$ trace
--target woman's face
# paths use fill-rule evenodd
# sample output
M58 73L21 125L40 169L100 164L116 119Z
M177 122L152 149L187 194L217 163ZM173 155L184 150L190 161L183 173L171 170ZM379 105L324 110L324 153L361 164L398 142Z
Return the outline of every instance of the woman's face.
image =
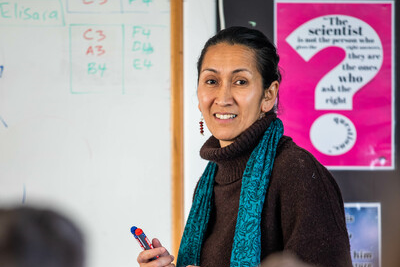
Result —
M256 66L256 61L254 52L245 46L241 45L232 45L225 43L221 43L209 47L204 57L199 76L198 92L199 108L202 113L208 128L215 137L220 141L221 147L231 144L237 137L257 120L262 112L268 112L274 105L279 84L277 82L273 82L268 90L264 90L262 83L262 78Z

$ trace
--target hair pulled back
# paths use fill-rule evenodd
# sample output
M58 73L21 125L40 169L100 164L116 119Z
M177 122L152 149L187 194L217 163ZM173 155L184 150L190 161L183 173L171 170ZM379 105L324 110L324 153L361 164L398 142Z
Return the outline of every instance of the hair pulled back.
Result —
M279 60L279 56L274 45L263 33L258 30L237 26L232 27L220 31L206 42L202 50L197 64L198 78L199 78L204 57L209 47L221 43L225 43L233 45L237 44L245 46L254 51L257 68L262 77L263 84L263 88L267 90L273 81L281 82L281 74L278 66Z

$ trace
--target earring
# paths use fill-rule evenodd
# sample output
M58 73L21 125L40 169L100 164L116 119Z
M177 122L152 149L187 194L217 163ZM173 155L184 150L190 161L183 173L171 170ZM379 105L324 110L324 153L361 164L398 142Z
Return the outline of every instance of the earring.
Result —
M201 116L201 118L199 122L200 128L200 134L203 135L204 135L204 129L203 124L204 124L203 120L203 116Z

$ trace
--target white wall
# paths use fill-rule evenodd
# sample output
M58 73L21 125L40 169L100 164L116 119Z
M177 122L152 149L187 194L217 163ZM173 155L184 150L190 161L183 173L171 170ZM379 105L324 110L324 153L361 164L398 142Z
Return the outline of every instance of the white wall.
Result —
M190 210L194 189L198 180L202 174L207 162L201 159L199 155L199 151L202 145L208 138L210 134L205 126L205 136L202 136L199 131L199 123L201 115L198 109L197 92L197 73L196 64L202 48L207 40L216 33L216 0L188 0L184 2L184 106L185 113L184 120L184 148L185 168L184 172L185 176L184 182L185 202L185 218L187 218Z

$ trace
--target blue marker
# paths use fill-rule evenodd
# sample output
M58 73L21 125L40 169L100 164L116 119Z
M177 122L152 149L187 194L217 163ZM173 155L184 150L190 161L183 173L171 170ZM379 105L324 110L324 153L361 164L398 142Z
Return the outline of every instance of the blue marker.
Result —
M143 250L148 250L153 248L153 247L149 240L144 233L143 230L134 226L132 227L131 228L131 232L139 243ZM153 258L150 260L154 260L158 258L158 256Z

